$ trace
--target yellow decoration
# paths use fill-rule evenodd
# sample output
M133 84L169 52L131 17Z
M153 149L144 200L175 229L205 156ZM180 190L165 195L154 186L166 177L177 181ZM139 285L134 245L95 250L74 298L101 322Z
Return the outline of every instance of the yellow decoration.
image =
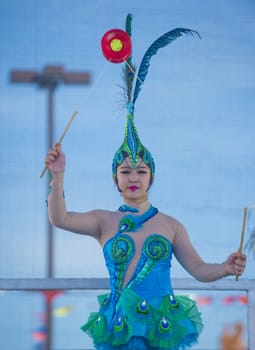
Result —
M119 39L114 39L110 42L110 46L111 48L114 52L118 52L121 51L121 50L123 46L123 44L121 40Z
M55 309L53 313L55 317L64 317L71 313L73 309L73 307L71 306L63 306L65 307L60 307L56 309Z

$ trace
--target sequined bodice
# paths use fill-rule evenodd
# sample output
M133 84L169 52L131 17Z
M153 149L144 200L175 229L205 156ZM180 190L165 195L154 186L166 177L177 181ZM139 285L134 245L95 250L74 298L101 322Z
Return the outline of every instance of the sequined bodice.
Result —
M165 236L158 234L149 234L144 240L139 255L135 254L137 247L132 235L140 235L133 226L141 227L142 223L158 212L154 207L150 210L151 216L145 215L139 217L135 216L135 223L132 222L132 215L123 216L119 226L119 230L105 245L103 250L106 264L110 277L110 286L111 292L117 299L124 287L131 288L142 296L147 299L157 295L164 295L172 293L170 278L170 271L172 252L172 247L171 243ZM126 282L124 286L124 282L128 268L133 261L136 256L134 271L130 279Z
M156 294L161 295L169 294L172 292L170 280L170 264L172 253L172 247L170 242L164 236L157 234L151 234L145 241L132 278L128 282L126 286L137 292L142 292L143 296L152 297ZM123 287L124 278L129 265L134 255L135 249L135 244L132 238L126 234L121 234L108 241L104 248L104 253L106 264L110 277L110 284L111 292L115 295L119 295Z
M109 271L111 292L98 296L100 307L99 312L91 313L89 321L81 328L93 337L96 349L149 349L187 349L196 340L202 328L201 318L194 301L185 296L175 296L171 287L170 278L170 266L172 254L172 244L165 234L152 233L159 231L165 232L160 217L156 218L147 225L142 224L149 220L159 211L152 207L142 215L131 215L136 212L128 208L129 213L121 218L117 233L106 242L103 250L107 267Z

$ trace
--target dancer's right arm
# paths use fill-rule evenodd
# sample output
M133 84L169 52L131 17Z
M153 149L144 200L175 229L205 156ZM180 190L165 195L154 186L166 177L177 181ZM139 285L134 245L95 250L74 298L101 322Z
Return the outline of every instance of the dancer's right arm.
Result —
M48 199L48 210L50 223L62 229L82 234L91 235L100 241L100 224L99 226L100 211L95 210L86 213L68 212L66 206L65 199L63 195L64 187L65 158L65 157L60 144L56 144L52 149L50 149L46 157L45 164L50 172L51 172L52 178L50 185L51 189Z

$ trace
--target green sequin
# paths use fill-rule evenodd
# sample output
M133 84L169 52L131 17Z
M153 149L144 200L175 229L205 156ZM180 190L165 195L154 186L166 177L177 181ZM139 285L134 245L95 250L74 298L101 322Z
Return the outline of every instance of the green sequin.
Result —
M127 261L131 256L132 255L135 248L134 247L134 243L132 239L127 235L124 235L117 237L113 242L111 249L111 255L113 259L114 260L118 263L122 263L127 262Z
M125 327L125 325L124 320L122 316L119 316L117 320L114 325L114 331L117 332L123 332L123 331Z
M174 295L170 295L169 298L169 304L170 308L175 309L177 309L179 307L179 303L177 301L173 296Z
M153 236L149 238L146 242L145 249L147 256L153 260L157 260L164 259L169 255L169 245L167 239L161 236L157 236L153 235Z
M129 232L134 230L135 226L136 226L134 221L129 217L124 217L124 218L120 220L119 227L119 231L122 232Z
M172 327L169 321L164 317L163 317L160 322L159 327L159 331L162 333L168 333L172 331Z
M144 314L148 314L149 312L149 308L147 302L144 300L138 304L136 308L136 311L139 313Z

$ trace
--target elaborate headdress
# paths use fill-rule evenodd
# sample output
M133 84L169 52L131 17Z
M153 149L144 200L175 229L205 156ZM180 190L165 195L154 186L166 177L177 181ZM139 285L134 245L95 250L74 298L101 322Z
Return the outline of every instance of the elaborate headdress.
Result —
M151 57L157 53L158 49L165 47L173 41L184 34L194 35L195 34L200 37L199 33L196 31L184 28L175 28L156 39L146 51L141 62L137 75L136 74L136 66L132 63L131 50L129 57L127 54L127 45L121 41L123 34L121 30L113 30L106 33L106 36L110 38L107 49L114 54L114 59L106 58L113 62L118 63L125 60L124 73L124 80L125 84L124 88L125 96L125 102L128 113L126 122L124 140L123 142L116 152L113 159L112 168L113 175L116 176L118 164L119 166L127 156L130 157L131 163L134 167L140 157L150 168L153 176L155 172L155 166L152 155L149 151L141 142L134 121L134 106L149 69ZM131 39L131 27L132 15L128 14L126 21L126 32ZM124 56L123 60L116 58L120 51L120 55L122 49ZM119 31L120 37L116 39L113 35L114 31ZM136 80L134 79L136 75Z

